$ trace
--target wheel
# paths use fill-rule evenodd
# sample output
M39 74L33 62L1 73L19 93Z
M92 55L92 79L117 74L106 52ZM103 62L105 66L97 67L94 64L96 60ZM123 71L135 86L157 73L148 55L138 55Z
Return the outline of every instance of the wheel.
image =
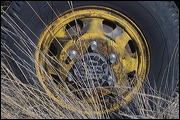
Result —
M9 63L11 69L18 78L23 82L38 86L41 90L46 92L51 98L62 106L73 111L78 111L73 107L66 104L61 95L53 89L57 88L64 94L69 95L73 93L72 97L81 101L85 100L90 105L100 103L100 106L103 106L101 110L94 110L94 113L104 113L113 111L120 108L131 101L133 97L146 81L147 75L152 87L157 86L164 86L167 84L172 91L178 80L173 80L170 78L174 77L178 79L178 75L174 75L174 71L179 70L177 66L170 66L172 56L178 65L179 63L178 58L174 56L174 49L179 39L179 10L174 2L162 2L150 1L146 2L128 1L108 1L104 2L100 1L73 1L73 5L71 2L60 1L42 2L44 1L30 2L19 1L13 3L7 11L8 15L4 15L2 23L2 41L4 62ZM86 114L90 113L83 109ZM6 54L13 56L9 58Z

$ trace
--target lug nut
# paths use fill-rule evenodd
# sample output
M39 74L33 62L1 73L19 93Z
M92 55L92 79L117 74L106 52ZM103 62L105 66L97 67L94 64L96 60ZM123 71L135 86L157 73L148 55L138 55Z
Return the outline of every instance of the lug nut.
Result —
M108 81L107 81L110 86L112 84L112 80L113 80L112 76L109 76L108 79Z
M71 82L72 80L72 76L70 74L68 77L68 81Z
M69 77L68 76L68 81L71 82L73 80Z
M111 64L115 63L116 59L116 58L115 54L110 54L109 56L110 62Z
M113 77L112 79L112 76L109 76L108 79L108 81L112 81Z
M112 81L107 81L108 85L110 86L112 83Z
M97 42L95 41L91 41L90 44L91 50L96 50L97 46Z
M74 59L77 54L78 53L74 50L71 50L69 54L69 57L71 60Z

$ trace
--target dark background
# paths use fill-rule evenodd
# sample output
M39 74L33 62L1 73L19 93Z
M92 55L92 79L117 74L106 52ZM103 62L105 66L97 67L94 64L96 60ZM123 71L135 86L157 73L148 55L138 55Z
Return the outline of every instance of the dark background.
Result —
M13 1L1 1L1 6L6 6L11 5L9 4ZM179 9L179 0L178 1L174 1L178 7Z
M179 9L179 1L174 1L178 7Z

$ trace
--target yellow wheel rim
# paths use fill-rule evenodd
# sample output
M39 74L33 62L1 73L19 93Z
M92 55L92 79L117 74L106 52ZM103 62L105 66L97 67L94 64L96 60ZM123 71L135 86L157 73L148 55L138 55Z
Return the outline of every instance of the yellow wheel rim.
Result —
M91 114L86 110L78 110L66 103L63 99L58 96L51 83L53 78L55 86L65 94L68 94L69 91L74 93L74 97L87 102L90 106L92 103L101 104L102 109L92 111L91 113L100 114L113 111L120 108L125 104L131 101L133 97L141 87L148 73L150 64L150 59L148 47L146 40L141 31L133 21L121 13L106 7L94 6L86 6L77 8L72 11L71 10L67 11L50 23L41 35L37 44L38 48L35 53L35 59L37 63L35 66L39 80L45 90L50 97L62 106L66 108L77 112ZM81 72L79 67L87 66L88 61L90 65L91 58L95 60L95 56L98 56L102 63L95 66L95 68L87 68ZM96 66L101 66L105 64L106 68L99 72L99 76L97 75L98 71ZM115 55L115 61L112 63L110 55ZM98 44L93 48L92 42ZM75 52L74 56L70 54L73 50ZM93 77L96 77L96 86L94 81ZM81 79L77 77L81 75Z

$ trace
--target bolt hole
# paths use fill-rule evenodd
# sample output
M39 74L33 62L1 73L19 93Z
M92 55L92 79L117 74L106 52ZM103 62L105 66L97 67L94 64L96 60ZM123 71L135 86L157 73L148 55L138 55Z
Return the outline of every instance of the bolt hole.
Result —
M50 46L48 53L50 56L56 56L58 53L58 51L54 43L53 42Z
M101 23L103 23L103 30L107 33L109 33L113 31L116 27L116 26L113 22L108 20L105 20Z
M132 71L128 73L127 74L127 78L129 81L130 82L134 79L136 71L134 71L136 70Z
M132 40L129 40L126 46L125 47L126 51L129 53L135 53L136 51L136 49L134 44Z
M78 20L74 21L76 20L73 21L66 25L66 29L69 34L78 34L79 32L83 27L83 22L80 20Z

